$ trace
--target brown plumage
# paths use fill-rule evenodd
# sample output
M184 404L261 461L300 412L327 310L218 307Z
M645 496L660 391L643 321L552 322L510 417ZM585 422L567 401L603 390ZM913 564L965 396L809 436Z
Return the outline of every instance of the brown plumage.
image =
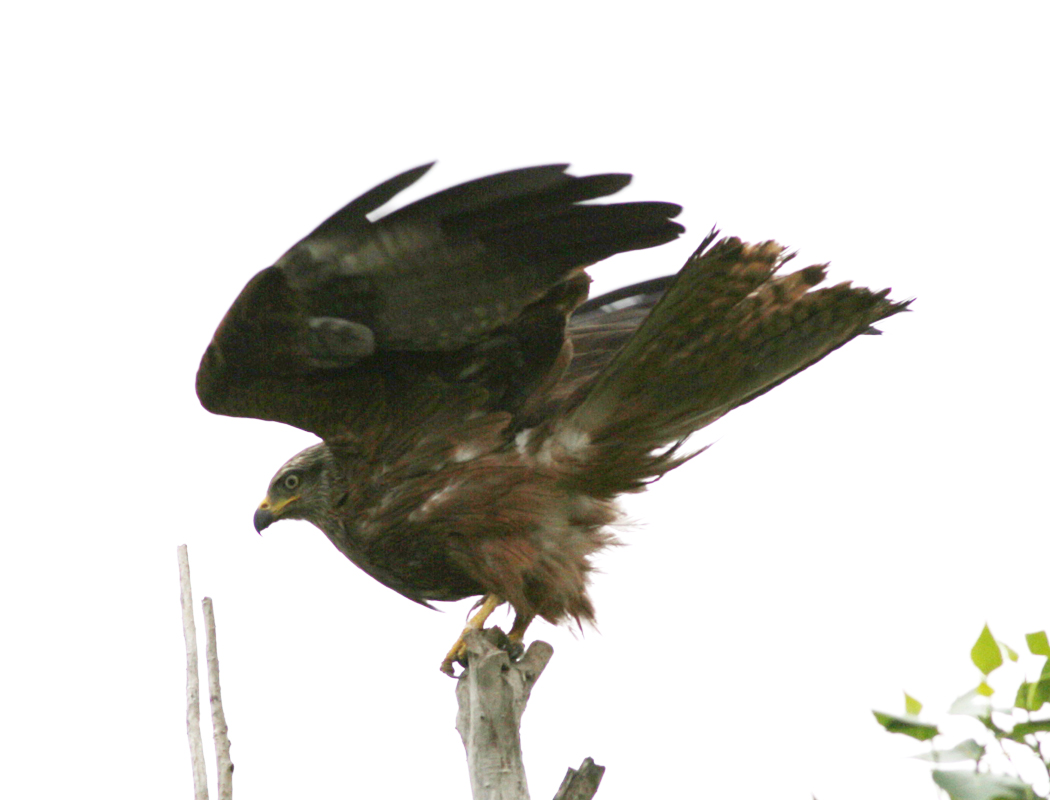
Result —
M324 440L289 460L276 474L255 520L260 530L279 518L307 519L319 527L343 554L377 580L421 604L482 595L514 606L518 639L531 619L592 621L595 613L586 591L591 555L614 540L605 528L616 519L615 496L640 489L684 461L678 447L689 434L790 377L907 305L847 284L820 289L822 266L779 276L785 258L779 245L708 237L677 276L652 280L588 301L584 268L618 252L656 246L679 236L678 206L665 203L580 204L616 192L630 181L627 175L570 176L560 165L505 172L445 190L370 222L366 216L423 175L427 166L397 176L352 202L249 282L224 318L204 355L197 378L198 397L210 412L280 421L313 432Z

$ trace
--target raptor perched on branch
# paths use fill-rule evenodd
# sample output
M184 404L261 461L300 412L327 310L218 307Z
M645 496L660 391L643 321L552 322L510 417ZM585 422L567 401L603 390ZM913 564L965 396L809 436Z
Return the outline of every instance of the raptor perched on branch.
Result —
M819 289L825 270L816 265L782 276L783 248L772 242L750 245L733 238L706 238L680 272L589 300L585 268L619 252L658 246L679 236L678 205L658 202L584 204L619 191L630 175L570 176L562 164L500 173L450 188L372 220L368 216L424 175L429 164L388 180L344 207L247 284L218 327L197 374L197 393L205 408L215 413L280 421L314 433L324 440L293 457L275 475L254 519L259 532L280 518L305 519L319 527L345 556L378 581L420 604L483 596L471 626L480 627L494 608L507 601L516 612L510 638L519 642L532 619L592 621L595 613L586 591L592 555L614 541L606 527L618 517L616 495L641 489L688 458L678 447L691 433L804 369L907 305L847 283ZM448 673L463 650L460 640L441 665Z

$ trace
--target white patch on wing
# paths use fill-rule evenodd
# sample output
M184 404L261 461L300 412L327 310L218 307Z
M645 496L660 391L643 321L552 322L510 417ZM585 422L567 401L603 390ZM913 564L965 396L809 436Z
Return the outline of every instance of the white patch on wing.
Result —
M578 428L565 426L558 429L552 436L545 440L537 456L537 461L544 466L549 466L556 460L566 459L570 460L579 459L591 442L590 434Z
M515 442L516 448L521 455L526 455L528 446L533 430L530 428L521 430L515 437Z
M614 301L601 306L601 310L609 312L629 308L642 304L644 296L633 296Z
M451 498L458 487L458 483L452 483L437 491L430 495L417 509L410 513L408 518L410 522L417 522L422 520L433 513Z
M564 427L559 430L555 436L561 446L571 455L576 455L590 445L591 441L589 433L581 429L573 427Z
M475 446L467 445L459 445L454 450L452 454L452 461L456 463L461 463L473 460L481 454L481 449Z
M470 362L464 369L460 371L457 377L460 380L465 380L480 371L484 363L481 359L477 359Z

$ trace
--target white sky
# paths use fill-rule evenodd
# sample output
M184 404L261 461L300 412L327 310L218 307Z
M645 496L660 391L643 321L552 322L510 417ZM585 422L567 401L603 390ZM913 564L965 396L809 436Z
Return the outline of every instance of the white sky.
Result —
M190 798L192 790L184 723L184 666L175 546L188 542L196 597L213 596L238 798L468 797L467 775L454 723L453 683L435 669L470 603L436 615L373 583L306 523L283 523L256 537L250 519L273 471L312 437L276 424L211 417L196 404L192 377L214 327L245 282L336 208L384 178L434 158L441 162L406 199L496 170L568 160L577 172L632 171L636 182L617 198L682 202L688 233L676 244L619 258L595 270L598 291L676 270L712 225L749 239L775 238L800 251L799 264L832 261L832 276L918 297L913 313L887 321L883 338L864 338L697 437L710 451L626 506L642 524L625 533L630 546L604 556L594 591L602 631L581 637L540 624L531 630L557 650L526 711L523 745L534 799L551 798L566 768L588 755L609 768L598 797L932 798L933 790L910 745L879 731L869 709L902 710L902 689L941 708L977 681L967 653L985 621L1018 648L1025 632L1049 627L1045 341L1048 253L1047 5L1043 3L724 3L404 4L129 3L23 3L0 22L5 380L4 449L5 520L0 569L4 637L0 794L10 797Z

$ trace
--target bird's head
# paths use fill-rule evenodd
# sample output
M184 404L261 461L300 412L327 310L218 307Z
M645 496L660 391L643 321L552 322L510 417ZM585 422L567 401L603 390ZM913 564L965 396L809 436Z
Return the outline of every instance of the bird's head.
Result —
M283 519L303 519L317 524L330 510L330 493L332 456L325 444L321 443L302 451L283 465L271 480L266 496L254 514L254 526L259 533L276 521Z

